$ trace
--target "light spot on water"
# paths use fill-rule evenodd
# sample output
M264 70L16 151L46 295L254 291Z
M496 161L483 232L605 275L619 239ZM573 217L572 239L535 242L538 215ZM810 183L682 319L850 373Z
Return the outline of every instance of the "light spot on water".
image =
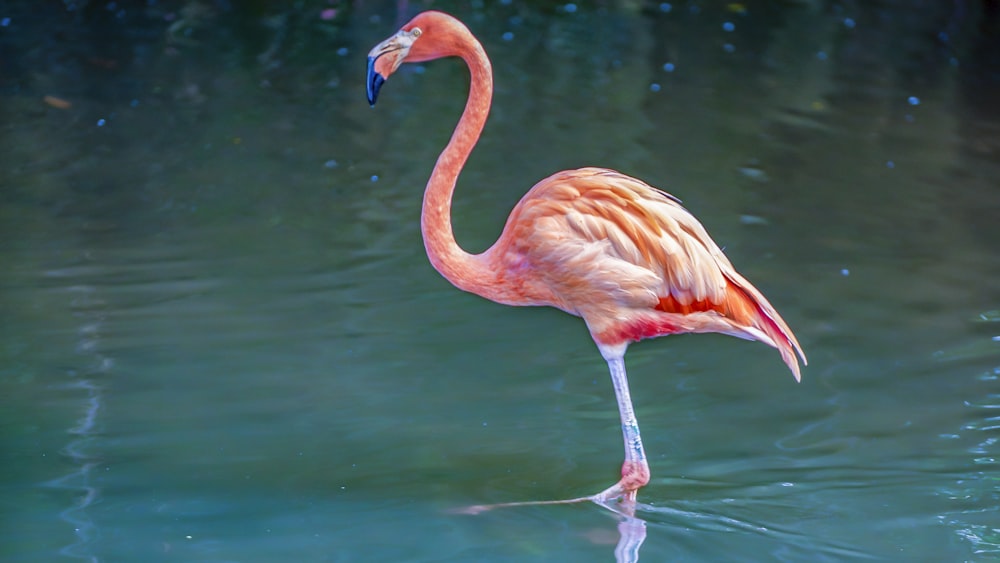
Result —
M735 46L729 43L723 44L723 48L727 53L731 53L735 51Z
M661 85L657 83L652 83L650 86L650 91L653 92L659 92L661 89Z
M378 181L379 180L379 176L377 175L372 175L370 179L373 183Z
M327 168L331 168L329 169L335 168L338 166L338 162L334 159L330 159L323 164Z
M910 96L907 101L910 105L915 106L916 106L920 104L920 100L918 97L914 96Z
M856 25L856 21L851 18L845 18L843 21L844 26L850 29L853 29Z
M764 218L756 215L742 214L739 219L741 224L746 225L767 225L770 223Z
M750 179L761 182L766 182L770 180L766 172L760 168L752 165L750 166L745 166L737 169L741 174ZM748 217L750 215L744 215Z
M665 13L669 13L672 9L672 5L669 3L661 3L659 6L660 11Z
M894 161L890 160L889 159L886 163L886 166L891 169L895 168L895 164Z
M341 47L336 50L337 55L342 56L347 56L349 53L349 49L346 47Z
M840 270L841 275L846 277L850 275L849 269L845 268L844 268Z
M102 127L106 124L106 120L102 118L97 121L97 125L98 127Z
M667 72L673 72L675 69L675 65L672 63L667 62L663 66L663 70Z
M816 56L819 60L823 61L827 60L828 56L827 55L824 51L819 51Z
M722 25L723 30L727 32L731 32L735 30L735 25L731 22L726 21Z
M569 4L564 5L564 10L568 13L574 13L578 10L576 4L572 3L567 3Z
M505 41L510 41L514 38L514 34L513 33L508 31L502 34L502 39Z
M5 17L1 19L0 20L0 27L7 27L11 23L11 19L9 17Z

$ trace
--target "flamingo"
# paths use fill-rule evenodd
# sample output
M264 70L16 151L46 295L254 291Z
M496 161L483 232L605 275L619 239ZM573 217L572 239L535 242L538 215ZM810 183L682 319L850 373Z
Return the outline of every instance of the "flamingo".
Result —
M427 255L434 268L457 288L509 306L550 306L582 318L608 366L618 404L625 449L620 481L596 494L560 502L592 501L606 505L613 501L634 506L638 490L649 482L650 472L628 386L624 357L628 344L643 339L681 333L720 333L761 342L777 349L797 381L801 379L797 354L806 365L806 357L791 330L764 296L734 268L697 219L674 196L614 170L590 167L558 172L535 184L513 209L497 242L480 254L469 254L456 243L451 224L451 205L457 179L480 136L490 109L493 89L491 63L481 44L460 20L439 11L422 12L370 51L367 60L367 99L373 107L385 81L404 63L417 63L451 56L462 58L472 74L469 95L463 112L450 140L438 158L425 189L421 217L421 229Z

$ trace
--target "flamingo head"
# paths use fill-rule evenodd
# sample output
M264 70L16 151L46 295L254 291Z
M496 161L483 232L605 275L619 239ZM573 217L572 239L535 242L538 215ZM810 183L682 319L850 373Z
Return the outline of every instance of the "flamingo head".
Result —
M461 40L472 35L460 21L449 15L435 11L426 11L417 15L396 33L378 44L369 52L367 62L367 95L370 105L374 106L380 89L386 80L404 62L421 62L448 56L460 55Z

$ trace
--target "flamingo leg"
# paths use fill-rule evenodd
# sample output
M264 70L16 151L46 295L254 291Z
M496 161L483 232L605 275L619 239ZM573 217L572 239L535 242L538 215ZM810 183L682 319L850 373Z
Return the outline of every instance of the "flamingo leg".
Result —
M477 514L494 508L545 505L566 504L590 501L628 517L634 517L637 491L649 482L650 473L630 395L624 361L624 349L607 352L602 348L602 353L607 360L619 408L625 449L625 460L622 465L621 478L617 483L601 492L590 496L559 500L529 501L470 506L456 511L467 514ZM646 535L634 533L628 536L636 551ZM621 508L616 508L610 501L620 500Z
M635 504L637 490L648 483L650 476L650 471L642 443L638 424L631 400L624 361L624 354L609 356L607 360L619 408L625 449L625 459L622 466L620 482L589 498L598 503L620 498L626 503Z

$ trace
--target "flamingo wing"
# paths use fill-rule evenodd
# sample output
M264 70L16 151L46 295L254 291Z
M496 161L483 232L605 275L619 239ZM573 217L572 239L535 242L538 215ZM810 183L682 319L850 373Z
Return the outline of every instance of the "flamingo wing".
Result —
M795 351L806 361L792 332L763 295L736 271L697 219L671 195L611 169L587 168L556 173L533 186L513 211L501 240L511 241L506 254L512 262L510 270L519 271L549 292L552 305L584 318L597 341L612 344L678 332L719 332L762 342L777 348L797 379L800 375Z

